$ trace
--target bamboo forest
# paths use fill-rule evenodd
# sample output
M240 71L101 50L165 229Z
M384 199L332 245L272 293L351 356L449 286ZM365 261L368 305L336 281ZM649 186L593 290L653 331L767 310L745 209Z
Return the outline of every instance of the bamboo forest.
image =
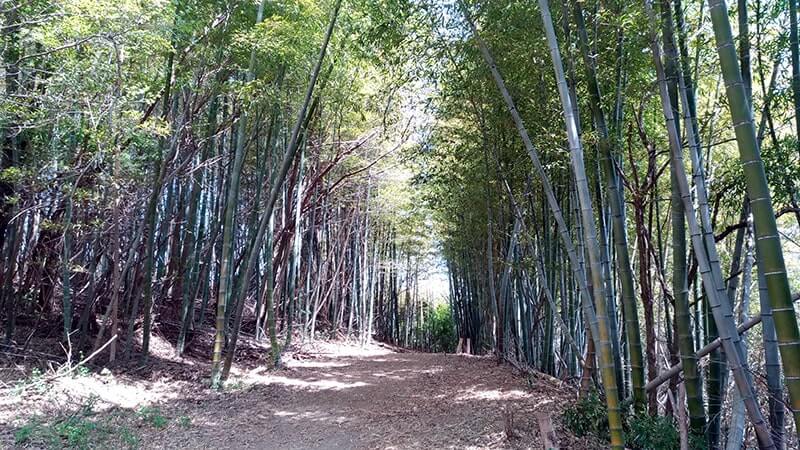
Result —
M800 428L800 43L796 0L0 0L0 438L0 448L227 449L799 449Z

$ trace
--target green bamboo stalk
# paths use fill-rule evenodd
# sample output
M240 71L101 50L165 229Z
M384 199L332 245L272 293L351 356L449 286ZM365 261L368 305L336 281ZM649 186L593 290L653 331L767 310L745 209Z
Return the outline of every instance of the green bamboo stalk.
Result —
M749 308L750 291L753 263L752 239L749 232L750 224L748 223L747 228L747 236L743 237L747 242L739 245L740 249L744 248L744 264L742 271L741 300L737 309L737 315L740 324L747 322L747 312ZM738 391L734 391L731 401L731 409L726 446L726 450L739 450L744 438L745 416L745 408ZM729 286L729 296L733 302L736 290L735 286ZM746 206L743 212L746 221L748 216ZM747 350L746 341L742 341L745 347L745 356L747 356ZM738 278L734 276L731 280Z
M661 60L661 49L655 29L655 19L650 2L646 0L645 5L651 24L651 48L658 78L663 113L666 121L672 160L676 167L676 174L697 260L707 297L725 349L736 384L752 422L762 448L774 448L774 444L756 401L753 385L745 366L741 344L732 316L732 311L726 297L716 248L712 241L710 247L704 238L702 229L694 213L688 182L683 164L683 155L671 105L663 66ZM701 218L707 212L701 210Z
M631 385L635 409L641 410L645 408L646 396L644 390L644 364L636 297L633 281L633 275L628 246L627 227L625 222L624 193L619 188L621 184L614 165L613 142L609 135L601 102L601 94L596 72L595 57L590 48L580 2L574 1L574 13L577 26L580 46L586 69L586 77L590 95L590 102L597 130L600 136L600 159L606 183L608 201L611 207L613 234L617 260L616 264L620 280L625 321L625 335L628 346L631 370Z
M763 268L772 311L791 404L795 419L796 430L800 431L800 333L795 310L791 300L791 295L773 207L752 116L751 108L747 98L733 43L732 33L726 5L723 0L708 0L721 68L732 118L752 211L756 233L756 244L760 258L759 263Z
M798 39L798 15L797 0L789 0L790 32L789 44L791 51L792 77L791 83L796 131L796 150L800 156L800 42ZM798 183L793 180L787 180L791 204L794 208L798 208ZM799 225L800 223L800 211L795 211L795 217Z
M294 226L292 248L289 258L289 264L287 278L287 295L288 309L287 316L288 320L286 337L284 348L288 348L291 342L293 332L294 312L297 302L296 294L300 267L300 262L302 239L302 225L301 220L302 198L303 193L304 157L305 137L303 140L303 146L300 150L295 191Z
M232 279L234 275L232 271L234 221L239 192L240 179L246 150L246 134L248 118L246 106L241 105L238 120L234 158L230 174L230 183L223 209L223 221L222 230L223 236L219 286L217 294L217 305L216 328L212 358L211 381L212 387L218 388L225 377L222 365L222 355L225 342L225 335L226 323L228 316L227 303L237 289ZM255 77L254 73L256 58L256 52L254 48L251 52L248 68L245 77L245 82L249 83L253 81ZM263 19L266 0L262 0L257 11L256 24L260 23ZM238 301L243 303L244 299Z
M586 278L580 258L581 252L577 252L566 224L562 211L556 198L552 184L542 164L537 151L530 138L502 77L487 46L480 37L463 3L459 1L466 20L471 29L480 51L508 108L519 134L532 161L534 169L539 177L550 209L558 226L559 235L570 259L571 267L581 295L581 302L585 317L592 332L593 339L598 337L596 316Z
M762 339L764 346L764 361L767 385L769 418L773 437L777 448L783 449L785 413L783 398L783 383L781 379L781 371L779 349L767 288L762 266L758 264L757 269L758 289L762 323ZM760 259L756 245L756 261Z
M703 406L702 381L698 368L692 331L691 316L688 300L688 285L686 259L687 255L685 231L684 209L678 191L677 181L674 172L671 177L671 193L673 244L673 294L675 305L675 315L678 344L684 368L684 375L691 428L694 435L702 435L706 426L705 410ZM685 130L693 135L695 144L698 142L693 86L688 58L688 51L685 37L683 11L679 1L674 4L677 26L673 27L670 1L661 1L662 17L666 40L668 30L671 47L675 49L673 28L677 28L678 44L681 60L677 62L677 50L674 59L675 71L679 70L677 66L681 66L680 84L681 100L685 122Z
M489 293L489 300L493 316L493 331L495 338L495 345L494 345L496 356L499 361L503 356L503 342L501 330L502 328L499 323L498 299L497 301L494 261L494 249L493 238L494 228L491 204L489 197L489 175L487 158L488 150L488 140L484 128L481 127L483 137L484 149L484 157L486 169L486 182L485 186L487 210L487 228L486 251L487 277L487 281Z
M798 11L797 0L788 0L790 27L790 36L789 43L791 54L792 76L791 83L794 111L797 142L797 151L800 156L800 42L798 36Z
M538 0L540 10L550 51L566 124L571 159L580 208L585 241L588 251L590 270L594 290L595 308L597 313L600 348L599 368L602 376L608 410L608 417L611 448L624 448L624 440L614 362L609 342L617 337L610 335L611 330L608 307L604 297L605 287L601 265L597 234L594 221L594 215L584 162L583 150L578 133L573 103L569 93L559 49L547 0Z
M258 229L251 244L246 264L240 274L242 278L241 286L238 292L242 297L234 318L234 322L225 363L226 368L224 376L229 373L236 347L239 329L241 324L244 299L249 289L252 271L256 267L265 233L272 219L274 207L286 176L295 158L300 142L300 135L314 91L341 6L343 0L337 0L333 8L323 41L312 72L303 102L298 112L287 147L277 171L273 177L269 196L260 220Z
M778 449L783 448L785 415L785 408L783 398L783 383L781 379L781 373L779 349L771 307L762 265L757 263L757 274L760 310L762 321L762 340L764 348L764 362L768 392L768 401L769 419L774 440ZM770 113L770 104L774 93L780 61L779 57L774 63L768 89L764 94L764 102L756 140L762 144ZM755 247L756 261L762 261L758 254L758 246ZM776 136L773 129L770 136ZM749 200L745 200L749 205Z

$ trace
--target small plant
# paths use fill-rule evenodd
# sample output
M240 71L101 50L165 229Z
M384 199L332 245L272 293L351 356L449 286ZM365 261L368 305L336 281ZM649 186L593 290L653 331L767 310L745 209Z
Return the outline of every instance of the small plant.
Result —
M17 430L14 435L16 445L30 445L54 448L73 448L82 449L95 447L97 443L104 440L110 430L80 412L72 415L58 417L54 422L47 423L37 417L31 418L29 422Z
M120 439L127 447L131 449L135 449L139 447L139 439L128 427L122 427L119 432Z
M191 427L192 423L191 418L188 416L184 415L179 417L178 416L177 422L178 420L178 425L182 428L187 428Z
M235 380L237 381L232 381L224 384L223 386L224 390L229 392L241 390L246 386L242 380Z
M37 418L33 418L26 424L18 429L14 434L15 444L20 445L28 442L32 440L40 431L42 426L39 422Z
M146 406L139 409L138 413L139 417L151 426L155 428L162 428L166 427L168 423L168 419L162 412L159 408L155 407L150 407Z
M84 377L88 376L91 372L89 368L87 366L83 365L79 365L76 370L75 372L76 376L80 377Z
M562 417L563 424L578 437L592 435L596 437L607 441L609 437L606 406L602 401L596 391L591 391L586 397L582 398L574 405L564 410Z
M67 447L82 448L88 448L93 436L99 429L98 424L88 419L85 416L77 415L68 417L64 421L53 424L53 429L55 433L62 441L66 441Z
M89 416L94 414L94 408L100 397L95 394L91 394L80 407L79 414L83 416Z
M679 435L671 419L667 417L657 416L652 416L645 414L638 414L629 417L627 422L628 428L626 435L626 447L633 449L648 450L675 450L679 449Z

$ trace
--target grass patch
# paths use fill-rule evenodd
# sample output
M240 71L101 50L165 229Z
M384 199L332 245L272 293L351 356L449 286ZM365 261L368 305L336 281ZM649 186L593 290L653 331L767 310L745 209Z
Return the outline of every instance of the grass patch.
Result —
M138 414L141 419L146 423L154 428L160 429L165 428L168 424L169 420L158 407L145 406L139 409Z
M139 439L137 435L133 431L127 427L122 426L119 430L119 436L121 441L127 448L132 449L139 449Z
M92 449L96 448L139 449L141 444L138 429L145 427L165 429L171 420L157 407L147 406L135 412L123 410L114 410L100 414L95 409L95 398L90 398L73 412L61 413L51 417L39 416L32 417L23 425L14 431L14 440L16 445L39 448L54 449ZM191 427L191 419L187 416L182 416L177 420L178 425L185 428Z
M62 448L85 449L101 447L113 437L113 429L106 424L91 417L79 413L73 415L61 416L49 422L40 417L35 417L15 432L15 443L19 445L30 445L48 448Z

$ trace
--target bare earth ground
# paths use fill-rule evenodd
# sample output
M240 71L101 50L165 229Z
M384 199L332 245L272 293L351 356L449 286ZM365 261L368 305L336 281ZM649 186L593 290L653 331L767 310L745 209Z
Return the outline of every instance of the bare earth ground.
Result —
M212 391L205 386L208 366L187 360L157 362L163 367L143 374L129 368L125 372L63 377L42 386L13 391L13 387L0 390L0 448L15 446L15 434L38 413L39 417L75 410L91 399L92 414L114 425L115 435L95 446L106 448L309 449L504 448L542 448L536 414L544 413L552 416L561 448L590 448L588 444L575 440L557 424L561 411L576 398L573 389L545 376L524 376L490 358L394 351L377 345L362 347L333 343L315 343L284 356L284 369L269 371L262 365L236 369L225 392ZM154 411L165 420L155 426L147 426L146 411ZM16 444L18 448L48 447L44 440ZM509 422L516 437L508 438L504 430Z

